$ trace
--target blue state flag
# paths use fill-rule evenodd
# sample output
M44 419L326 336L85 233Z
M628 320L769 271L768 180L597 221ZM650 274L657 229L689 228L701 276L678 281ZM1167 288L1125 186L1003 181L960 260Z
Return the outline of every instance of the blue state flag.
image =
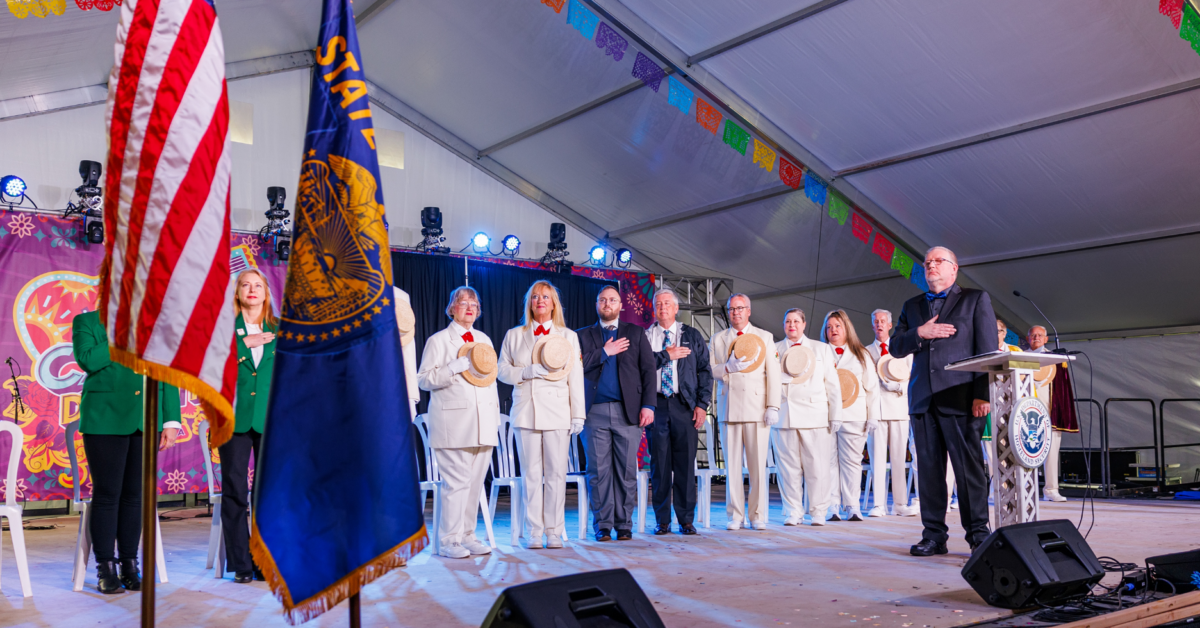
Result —
M333 607L391 569L400 566L427 544L398 328L396 323L387 229L369 100L350 1L325 0L312 84L306 138L296 203L292 250L282 308L268 414L255 474L251 551L292 623L304 622Z

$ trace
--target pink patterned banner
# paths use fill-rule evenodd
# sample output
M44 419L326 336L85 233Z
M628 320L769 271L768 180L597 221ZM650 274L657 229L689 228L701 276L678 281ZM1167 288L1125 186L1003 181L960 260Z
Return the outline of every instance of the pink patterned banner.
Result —
M10 374L3 371L2 420L15 421L25 434L17 482L12 488L0 479L0 500L12 489L19 500L34 501L71 499L73 490L69 446L79 455L81 497L91 496L91 482L81 437L77 432L80 396L85 375L75 361L71 341L71 324L76 314L96 307L98 270L103 257L103 245L92 245L85 242L79 221L20 211L0 211L0 359L13 358L18 370L17 384L26 408L19 416L12 395L14 384ZM185 427L176 446L159 454L159 494L207 493L207 480L197 430L204 417L197 400L185 391L180 400ZM233 234L233 268L258 267L267 277L277 304L287 267L263 256L260 243L255 235ZM0 460L7 461L10 444L7 438L0 442Z

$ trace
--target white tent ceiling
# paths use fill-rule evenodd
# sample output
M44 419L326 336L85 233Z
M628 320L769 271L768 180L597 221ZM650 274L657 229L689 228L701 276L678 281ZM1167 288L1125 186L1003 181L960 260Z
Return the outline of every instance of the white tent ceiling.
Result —
M1193 274L1200 261L1200 176L1200 60L1150 2L1071 0L992 3L928 0L898 3L875 0L584 0L631 41L624 59L616 62L566 24L566 16L534 0L358 0L365 70L387 101L418 122L421 130L467 157L484 150L481 167L524 179L513 186L598 238L609 234L636 249L645 268L674 273L730 277L737 289L756 296L755 320L774 331L783 309L797 305L820 315L834 306L850 309L861 325L874 307L895 308L918 291L802 194L782 190L777 174L757 167L667 103L667 90L642 89L629 73L638 50L685 76L698 94L752 125L751 131L827 179L908 251L919 255L931 244L947 244L959 253L966 282L989 289L1001 314L1017 325L1042 321L1032 306L1010 294L1016 288L1036 299L1064 333L1085 334L1200 325L1200 291ZM82 13L71 4L63 17L0 20L0 100L97 85L107 79L116 14ZM312 49L321 5L316 0L218 0L229 62ZM738 39L779 19L789 22L755 38Z

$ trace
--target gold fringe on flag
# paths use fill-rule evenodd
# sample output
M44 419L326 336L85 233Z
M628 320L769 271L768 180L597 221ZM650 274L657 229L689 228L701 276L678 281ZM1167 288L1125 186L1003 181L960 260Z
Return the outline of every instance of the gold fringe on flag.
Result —
M224 444L232 437L235 426L234 410L230 402L209 384L194 376L170 367L147 361L127 351L110 345L109 349L111 360L128 368L134 372L188 391L200 398L202 408L209 423L210 446L213 450Z

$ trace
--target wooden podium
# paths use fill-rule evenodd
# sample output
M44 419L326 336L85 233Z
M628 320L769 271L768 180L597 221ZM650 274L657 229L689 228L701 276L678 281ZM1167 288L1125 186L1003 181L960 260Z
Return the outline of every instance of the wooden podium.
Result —
M995 465L991 480L993 503L990 518L991 529L995 530L1008 525L1039 520L1037 468L1026 468L1020 464L1010 439L1010 423L1015 406L1023 399L1034 396L1034 373L1042 367L1074 360L1073 356L1049 353L1017 352L1002 351L966 359L946 366L946 370L988 373L989 377L992 440L989 445Z

